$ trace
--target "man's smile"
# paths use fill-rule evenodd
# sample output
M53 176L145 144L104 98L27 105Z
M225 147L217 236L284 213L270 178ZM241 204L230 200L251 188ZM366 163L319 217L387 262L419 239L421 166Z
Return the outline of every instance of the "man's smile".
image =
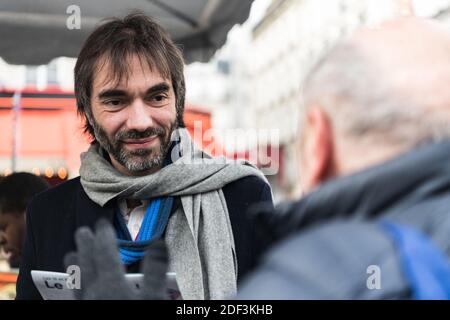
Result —
M121 142L129 148L133 149L137 149L148 148L153 146L157 143L159 139L159 135L153 135L151 136L146 138L138 139L126 139Z

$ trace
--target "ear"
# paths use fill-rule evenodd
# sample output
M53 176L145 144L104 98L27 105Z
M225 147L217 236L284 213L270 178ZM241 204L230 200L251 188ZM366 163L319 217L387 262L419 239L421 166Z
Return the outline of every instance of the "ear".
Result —
M301 137L302 142L301 163L301 179L304 191L310 191L327 180L335 175L336 169L333 130L330 118L326 112L321 107L311 107L306 116L305 122L305 128L303 131L304 137Z

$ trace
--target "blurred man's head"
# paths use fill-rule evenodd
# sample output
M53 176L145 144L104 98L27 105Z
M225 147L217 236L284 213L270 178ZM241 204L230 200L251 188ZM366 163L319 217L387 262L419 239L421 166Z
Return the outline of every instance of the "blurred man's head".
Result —
M97 28L86 41L79 55L75 69L75 91L79 112L86 120L85 130L90 134L94 142L98 142L108 153L115 168L126 175L145 175L160 169L169 147L172 131L183 124L183 117L185 93L185 87L183 70L184 64L180 50L174 44L167 33L156 22L142 14L137 13L129 15L122 19L113 19Z
M25 235L25 212L28 205L33 196L45 190L49 187L46 181L39 177L29 173L15 173L6 177L0 181L0 243L5 253L9 254L9 262L12 267L18 267L20 260L22 247Z
M328 179L351 173L382 162L394 157L423 143L450 137L450 91L448 87L450 80L450 31L436 22L412 18L405 18L383 24L376 28L364 29L335 47L310 73L305 83L304 94L304 108L301 114L299 151L301 180L304 191L309 191Z

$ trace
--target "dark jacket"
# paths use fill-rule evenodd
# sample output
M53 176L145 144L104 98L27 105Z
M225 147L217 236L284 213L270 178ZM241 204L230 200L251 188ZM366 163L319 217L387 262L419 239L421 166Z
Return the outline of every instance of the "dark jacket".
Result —
M325 184L299 201L281 206L274 211L270 209L259 211L257 215L267 237L268 252L262 260L262 264L242 287L238 298L247 299L376 299L411 298L411 286L402 267L401 257L394 243L380 227L380 221L387 221L416 230L425 236L442 254L448 267L450 258L450 142L441 142L424 146L386 163L352 175L336 179ZM367 286L369 266L378 266L381 271L381 289L369 290Z
M112 222L115 203L111 202L102 207L92 201L84 191L79 178L75 178L36 196L31 203L27 211L27 231L17 285L17 299L42 299L32 281L30 270L45 270L59 272L65 272L63 259L68 252L75 250L74 234L77 229L82 226L94 227L98 219L105 218ZM255 265L261 250L261 240L256 236L253 224L248 218L245 213L251 205L261 202L268 202L271 206L272 200L270 186L257 177L246 177L226 185L223 189L230 217L235 242L238 265L238 281ZM180 204L180 199L176 197L172 210L172 214Z

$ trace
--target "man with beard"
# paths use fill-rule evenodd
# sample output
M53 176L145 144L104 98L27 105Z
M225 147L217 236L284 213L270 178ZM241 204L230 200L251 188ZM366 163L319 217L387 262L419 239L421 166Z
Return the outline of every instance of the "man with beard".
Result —
M44 179L33 174L24 172L20 172L11 174L0 181L0 244L4 252L9 255L8 260L11 268L18 268L20 264L23 243L25 236L25 212L28 204L31 200L33 196L48 189L49 185Z
M232 296L236 291L237 283L255 263L259 252L260 242L245 214L250 205L263 201L272 202L271 190L263 174L246 162L228 162L220 158L213 158L196 148L183 125L183 117L185 88L181 53L163 29L151 19L140 13L133 13L122 19L114 19L100 26L89 36L79 55L75 69L75 91L79 113L86 118L86 131L93 139L90 149L83 154L79 178L73 179L34 199L27 211L27 234L17 288L17 299L40 299L29 272L34 269L64 272L64 256L81 245L74 240L75 231L82 226L91 228L103 217L114 225L121 262L129 273L140 271L140 262L151 241L164 238L169 256L169 271L175 272L182 296L186 299L218 299Z

